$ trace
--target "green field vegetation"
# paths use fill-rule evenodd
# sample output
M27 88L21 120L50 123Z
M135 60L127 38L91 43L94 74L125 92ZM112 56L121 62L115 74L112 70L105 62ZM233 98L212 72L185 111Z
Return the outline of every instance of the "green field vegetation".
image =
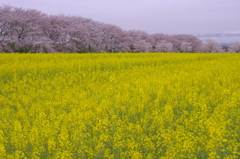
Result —
M120 54L0 54L0 158L14 159L23 158L55 158L70 159L100 158L130 158L135 159L139 158L148 159L154 158L169 159L185 158L202 159L208 158L215 159L219 158L230 159L240 158L240 54L222 54L150 53L134 54L128 53Z

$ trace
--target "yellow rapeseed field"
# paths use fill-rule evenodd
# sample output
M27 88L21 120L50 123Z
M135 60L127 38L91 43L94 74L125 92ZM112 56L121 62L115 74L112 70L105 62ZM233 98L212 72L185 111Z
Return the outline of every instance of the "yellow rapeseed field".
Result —
M214 159L235 159L240 158L240 54L205 54L196 53L192 54L182 53L144 53L136 54L130 53L108 54L19 54L0 54L0 158L7 159L46 159L94 159L116 159L120 158L139 159L203 159L207 158Z

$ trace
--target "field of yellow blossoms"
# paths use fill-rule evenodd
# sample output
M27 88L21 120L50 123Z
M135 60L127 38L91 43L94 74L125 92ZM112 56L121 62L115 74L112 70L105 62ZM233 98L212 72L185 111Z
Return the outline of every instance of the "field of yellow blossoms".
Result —
M188 159L236 159L240 158L240 54L205 54L196 53L192 54L182 53L142 53L138 54L130 53L108 54L19 54L0 54L0 158L7 159L96 159L179 159L183 158Z

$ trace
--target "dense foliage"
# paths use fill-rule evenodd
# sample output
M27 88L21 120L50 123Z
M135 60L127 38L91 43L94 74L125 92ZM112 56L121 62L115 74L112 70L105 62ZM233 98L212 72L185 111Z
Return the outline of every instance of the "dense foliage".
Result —
M240 57L236 54L166 54L162 53L128 54L0 54L0 158L16 159L21 158L109 158L167 158L171 159L182 158L208 158L215 159L219 158L232 159L240 157L240 68Z
M192 35L170 35L159 33L148 35L146 32L133 30L129 31L123 31L120 27L113 25L105 24L81 17L58 16L48 15L36 10L18 8L7 6L2 6L0 9L0 52L77 52L81 53L88 52L201 52L226 52L226 50L222 50L213 40L208 39L204 43L196 37ZM240 43L236 43L229 51L234 52L240 52Z

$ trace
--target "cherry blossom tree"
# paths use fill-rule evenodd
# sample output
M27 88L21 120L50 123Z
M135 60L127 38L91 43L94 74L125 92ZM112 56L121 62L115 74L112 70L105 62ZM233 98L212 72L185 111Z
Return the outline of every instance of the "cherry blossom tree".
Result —
M73 25L71 25L71 19L67 17L63 16L48 16L45 21L44 25L42 25L42 29L44 33L45 36L49 39L53 49L58 52L71 52L71 50L69 50L68 46L70 46L70 36L69 32L72 31Z
M222 52L221 48L217 44L217 43L210 39L205 40L204 44L196 37L192 35L170 35L159 33L153 34L151 35L143 31L132 30L130 31L124 31L118 26L97 22L91 19L73 16L72 17L60 15L58 16L45 14L35 10L18 8L9 6L0 6L0 52L77 52L81 53L88 52L148 52L152 51L157 52L196 52L200 51L207 52ZM239 52L239 42L230 47L233 52Z
M189 42L187 42L183 41L180 46L180 50L183 52L190 52L194 49L192 49L192 44Z
M170 41L173 45L174 51L177 52L183 52L181 48L183 48L185 46L186 49L186 43L188 46L188 52L196 52L200 51L200 47L202 43L201 40L200 40L196 37L192 35L173 35L172 37L171 35ZM189 51L190 46L191 48Z
M90 19L85 21L85 19L81 17L64 17L65 21L64 23L68 22L67 23L67 25L64 30L65 32L66 41L64 45L67 47L69 52L87 52L87 48L89 43L89 30L91 30L92 26L90 23L91 23L91 21ZM59 31L59 33L55 35L57 35L61 34L61 31ZM56 41L58 41L57 39Z
M203 45L202 43L201 50L203 52L209 53L214 52L222 52L222 50L220 46L218 46L217 42L209 38L210 39L205 39L205 43Z
M162 40L162 41L157 43L156 47L156 51L159 52L172 52L173 50L173 44L170 42L168 42L164 40Z
M14 11L12 12L13 16L11 17L11 21L10 23L12 32L11 33L11 37L12 43L14 43L16 52L17 51L24 52L32 52L32 50L35 46L35 44L37 44L41 43L42 39L41 38L43 34L41 28L40 30L40 26L43 20L46 15L36 10L25 10L21 8L14 8Z
M107 52L115 52L126 51L125 46L125 40L127 35L125 33L122 29L114 25L108 25L104 24L106 25L101 25L101 27L97 34L98 35L97 38L98 39L96 43L98 44L98 48L101 48L101 50L105 50Z
M11 52L12 51L10 47L9 48L8 44L10 40L11 34L10 36L11 32L11 24L10 26L11 13L12 7L8 6L2 6L4 7L0 7L0 16L1 14L0 19L0 50L8 52Z
M21 8L17 8L6 6L0 8L1 15L0 20L1 35L0 40L1 38L1 44L3 51L14 52L14 51L21 52L36 52L40 46L42 41L43 34L42 29L41 31L40 26L44 20L46 16L46 14L44 14L36 10L25 10Z
M150 35L145 32L141 31L130 30L132 31L128 31L128 34L131 38L131 40L129 40L129 47L131 52L147 52L152 51L151 39Z
M165 43L171 43L169 39L170 39L170 36L166 34L161 33L158 33L150 35L152 47L152 51L161 52L163 51L162 46L163 48L163 43L162 45L163 41ZM169 49L172 51L173 48Z
M240 43L238 42L237 42L233 44L230 48L231 51L236 53L240 53Z

